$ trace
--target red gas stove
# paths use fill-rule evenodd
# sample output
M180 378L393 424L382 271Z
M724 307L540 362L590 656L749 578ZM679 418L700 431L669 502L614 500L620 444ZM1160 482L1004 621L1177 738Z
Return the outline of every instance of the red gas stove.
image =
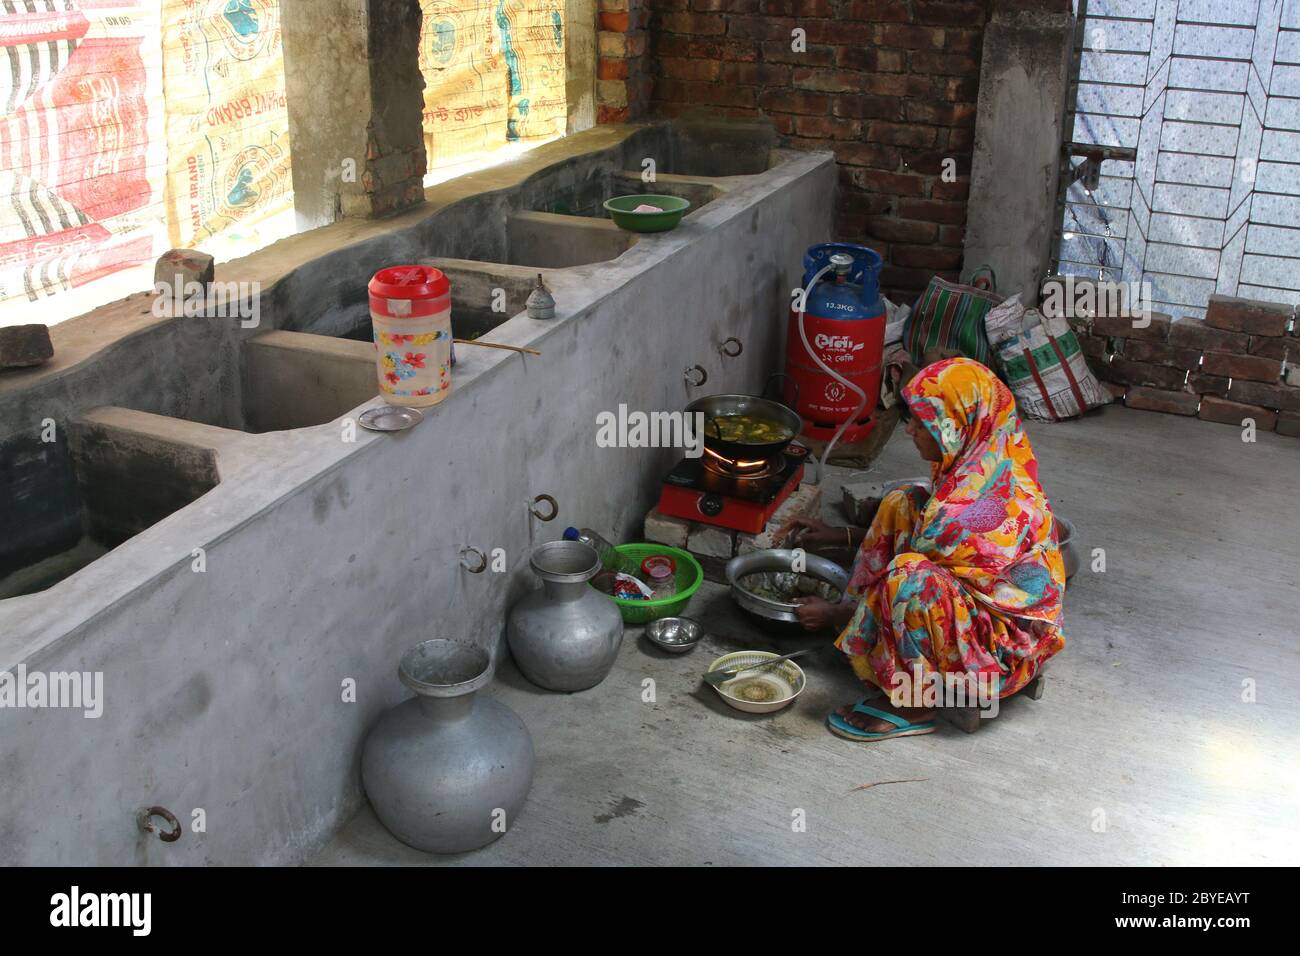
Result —
M796 442L771 458L754 461L732 461L706 447L701 458L684 458L663 482L658 508L663 514L752 534L762 532L775 511L802 481L808 449Z

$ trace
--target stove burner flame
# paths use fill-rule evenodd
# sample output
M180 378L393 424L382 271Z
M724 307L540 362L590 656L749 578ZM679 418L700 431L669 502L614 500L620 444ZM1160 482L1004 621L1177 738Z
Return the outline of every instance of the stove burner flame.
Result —
M738 478L762 478L773 474L782 464L781 456L756 460L730 459L707 447L704 450L707 456L704 462L705 467L717 473Z

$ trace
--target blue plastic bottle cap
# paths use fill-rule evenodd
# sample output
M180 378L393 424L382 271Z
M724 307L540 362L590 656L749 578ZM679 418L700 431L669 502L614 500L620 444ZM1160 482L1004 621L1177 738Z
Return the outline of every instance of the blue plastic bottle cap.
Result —
M578 529L574 527L569 527L564 530L562 537L566 540L579 540L580 536L580 533Z

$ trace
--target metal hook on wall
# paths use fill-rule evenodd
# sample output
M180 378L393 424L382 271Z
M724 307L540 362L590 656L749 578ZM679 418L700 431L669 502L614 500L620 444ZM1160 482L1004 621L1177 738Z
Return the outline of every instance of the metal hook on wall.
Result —
M486 570L488 563L485 553L480 549L471 546L461 547L459 554L460 563L469 573L478 574ZM471 558L476 558L476 561L471 561Z
M137 823L140 829L147 833L157 833L161 842L170 843L179 840L183 832L180 822L172 812L161 806L150 806L140 811L137 816ZM155 816L164 820L171 829L165 830L161 828L152 821Z
M558 505L555 498L548 494L538 494L529 505L529 511L533 516L544 522L549 522L553 520L558 516L559 510ZM539 511L538 504L549 504L550 507L549 514Z
M684 374L684 379L687 387L702 387L708 380L708 373L702 366L698 365L686 367Z
M743 352L744 348L743 343L739 338L733 336L727 338L719 345L718 350L721 355L725 357L734 358L740 356Z

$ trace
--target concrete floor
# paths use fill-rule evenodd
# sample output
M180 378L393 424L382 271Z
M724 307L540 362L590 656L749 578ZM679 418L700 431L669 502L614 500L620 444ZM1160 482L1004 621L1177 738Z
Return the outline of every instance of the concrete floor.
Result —
M805 664L810 686L791 709L761 718L729 710L697 677L715 656L737 648L794 649L816 641L765 636L737 612L724 589L708 584L688 609L711 631L702 646L682 657L663 655L630 628L616 670L596 689L568 697L534 689L507 663L490 690L526 720L538 750L538 772L525 810L502 840L474 854L443 859L411 850L389 836L366 807L314 859L315 865L906 864L1292 864L1300 850L1300 643L1295 636L1300 607L1300 441L1267 434L1246 445L1235 427L1112 407L1078 423L1029 426L1046 488L1057 511L1075 520L1085 555L1105 549L1105 573L1084 568L1071 584L1066 603L1067 647L1052 663L1043 701L1011 700L973 736L944 723L936 735L866 745L844 741L826 732L822 720L834 706L855 699L855 682L838 653L826 645ZM870 471L888 479L925 473L901 429ZM845 472L826 475L828 517L833 512ZM656 681L657 702L640 700L645 678ZM854 791L860 785L911 778L910 782ZM1255 702L1242 701L1246 681L1255 681ZM802 833L791 827L798 809L807 823Z

